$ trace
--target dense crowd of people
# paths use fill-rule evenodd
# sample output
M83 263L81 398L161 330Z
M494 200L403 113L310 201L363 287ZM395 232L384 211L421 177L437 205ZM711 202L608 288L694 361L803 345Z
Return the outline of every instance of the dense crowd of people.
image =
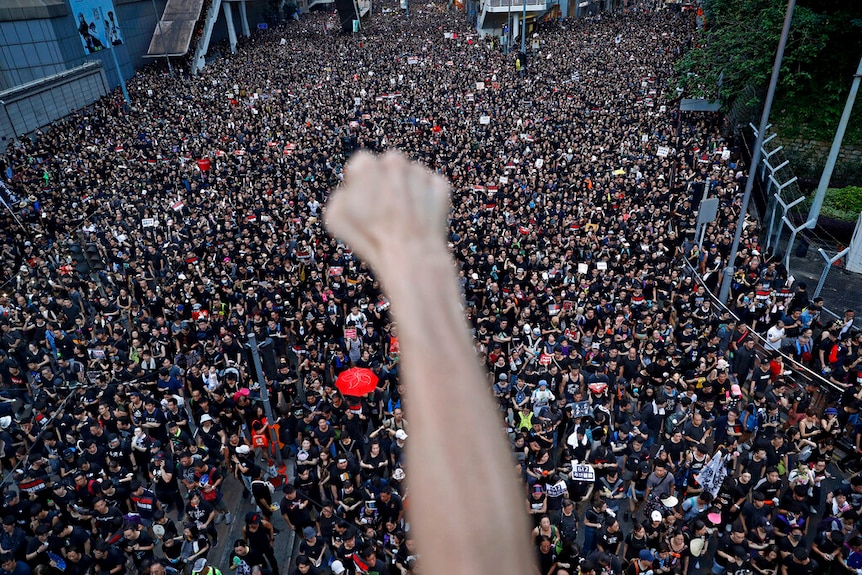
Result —
M708 297L728 259L746 170L718 114L680 114L674 61L691 46L695 23L692 13L631 7L624 14L540 23L525 67L463 27L464 16L431 2L404 16L396 10L372 17L358 36L336 36L321 13L261 34L192 78L145 69L129 81L130 108L115 94L6 149L4 199L17 198L2 224L3 291L0 295L0 461L7 479L0 536L0 573L155 573L280 572L274 548L289 529L301 540L294 574L420 573L407 516L409 475L402 458L411 433L399 373L398 328L381 285L349 248L328 236L321 222L328 194L342 180L344 163L356 149L399 149L450 179L453 191L448 242L459 263L465 310L522 479L541 575L732 572L802 575L827 567L837 572L862 568L862 541L857 530L862 478L854 475L844 489L825 490L836 439L847 434L862 448L859 337L851 310L839 322L826 322L803 284L793 286L760 246L756 221L745 226L728 314ZM272 345L263 372L275 421L268 421L246 347L250 333ZM379 376L377 391L360 398L342 396L334 384L339 374L357 365ZM244 522L228 565L208 564L209 553L233 519ZM707 227L702 249L694 241L697 205L706 196L720 198L719 218ZM825 396L799 383L785 357L824 375L838 391ZM252 511L228 508L223 497L224 482L240 481ZM296 470L279 495L280 470L269 461L277 448ZM842 465L860 465L852 449Z

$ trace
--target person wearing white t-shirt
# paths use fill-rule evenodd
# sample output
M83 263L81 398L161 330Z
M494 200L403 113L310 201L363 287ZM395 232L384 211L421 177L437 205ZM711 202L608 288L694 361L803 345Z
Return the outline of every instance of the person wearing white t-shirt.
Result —
M782 340L785 336L785 327L783 321L779 320L776 324L769 328L766 334L766 342L764 345L764 349L776 351L780 349Z
M353 305L350 312L345 319L345 325L348 327L356 327L358 335L364 335L367 322L367 317L360 309L358 305Z

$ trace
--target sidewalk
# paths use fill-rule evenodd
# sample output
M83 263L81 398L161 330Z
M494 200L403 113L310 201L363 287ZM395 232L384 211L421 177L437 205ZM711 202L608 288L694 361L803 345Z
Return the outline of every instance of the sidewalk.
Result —
M826 282L820 294L824 299L824 305L827 310L839 318L843 316L845 309L854 309L857 313L857 317L862 316L862 274L849 272L838 266L832 266L827 276ZM793 276L796 282L803 281L807 284L809 294L813 295L827 261L817 251L817 244L812 244L804 258L797 257L795 254L791 254L789 274ZM861 327L857 319L857 328Z
M245 524L245 514L257 508L241 495L243 487L240 481L232 479L224 481L225 487L223 493L225 501L233 516L233 522L229 525L220 524L219 529L219 544L210 551L207 558L224 573L230 573L230 556L233 550L233 541L242 538L242 530ZM295 549L299 543L294 533L286 524L278 511L273 514L273 526L281 531L275 537L275 554L279 564L279 572L288 573L293 566L293 560L295 556ZM283 494L279 489L273 495L273 500L276 504L281 501ZM294 480L292 461L288 461L289 482Z

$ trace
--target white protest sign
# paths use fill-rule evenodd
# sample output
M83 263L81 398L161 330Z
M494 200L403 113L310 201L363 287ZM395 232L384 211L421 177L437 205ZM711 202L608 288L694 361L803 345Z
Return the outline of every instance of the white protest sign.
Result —
M657 156L660 157L668 157L668 156L670 152L670 148L666 146L659 146L657 152Z
M570 476L573 481L591 483L595 481L595 472L591 465L573 465Z
M608 266L607 262L605 261L600 261L596 263L596 267L597 269L602 271L607 270Z
M578 263L577 270L578 270L578 274L584 274L588 273L588 264L586 263Z
M489 125L492 117L485 115L481 116L480 115L479 123L482 125Z
M152 227L157 227L158 223L156 219L154 218L143 218L141 222L141 224L143 228Z

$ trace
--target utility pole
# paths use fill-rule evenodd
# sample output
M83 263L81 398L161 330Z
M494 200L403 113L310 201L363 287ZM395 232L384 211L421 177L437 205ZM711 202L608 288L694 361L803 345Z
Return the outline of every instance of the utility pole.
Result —
M130 99L116 53L116 46L111 45L108 49L111 51L119 82L126 104L131 105ZM102 8L100 6L99 11L101 20L104 22L105 26L106 37L105 38L106 44L111 44L110 39L110 30L108 22L105 20Z
M264 375L262 364L260 357L260 347L264 347L272 344L272 340L268 338L264 343L258 344L253 330L249 334L247 346L251 353L254 367L257 373L257 377L260 388L261 399L264 409L268 424L267 426L270 437L270 445L272 445L276 460L279 465L283 463L281 451L279 448L279 439L273 426L275 422L270 403L268 390Z
M513 25L514 25L512 17L512 0L509 0L509 9L507 13L507 22L508 26L506 41L506 49L505 53L508 54L510 53L512 49L511 45L513 38Z
M527 4L527 0L523 0L523 5L521 33L521 53L526 54L525 46L526 36L526 18Z
M739 216L737 222L732 246L726 266L723 271L723 276L719 294L719 298L722 304L727 302L735 269L735 264L745 220L756 174L761 158L763 142L767 127L784 53L795 8L796 0L788 0L787 10L770 80L755 144Z

